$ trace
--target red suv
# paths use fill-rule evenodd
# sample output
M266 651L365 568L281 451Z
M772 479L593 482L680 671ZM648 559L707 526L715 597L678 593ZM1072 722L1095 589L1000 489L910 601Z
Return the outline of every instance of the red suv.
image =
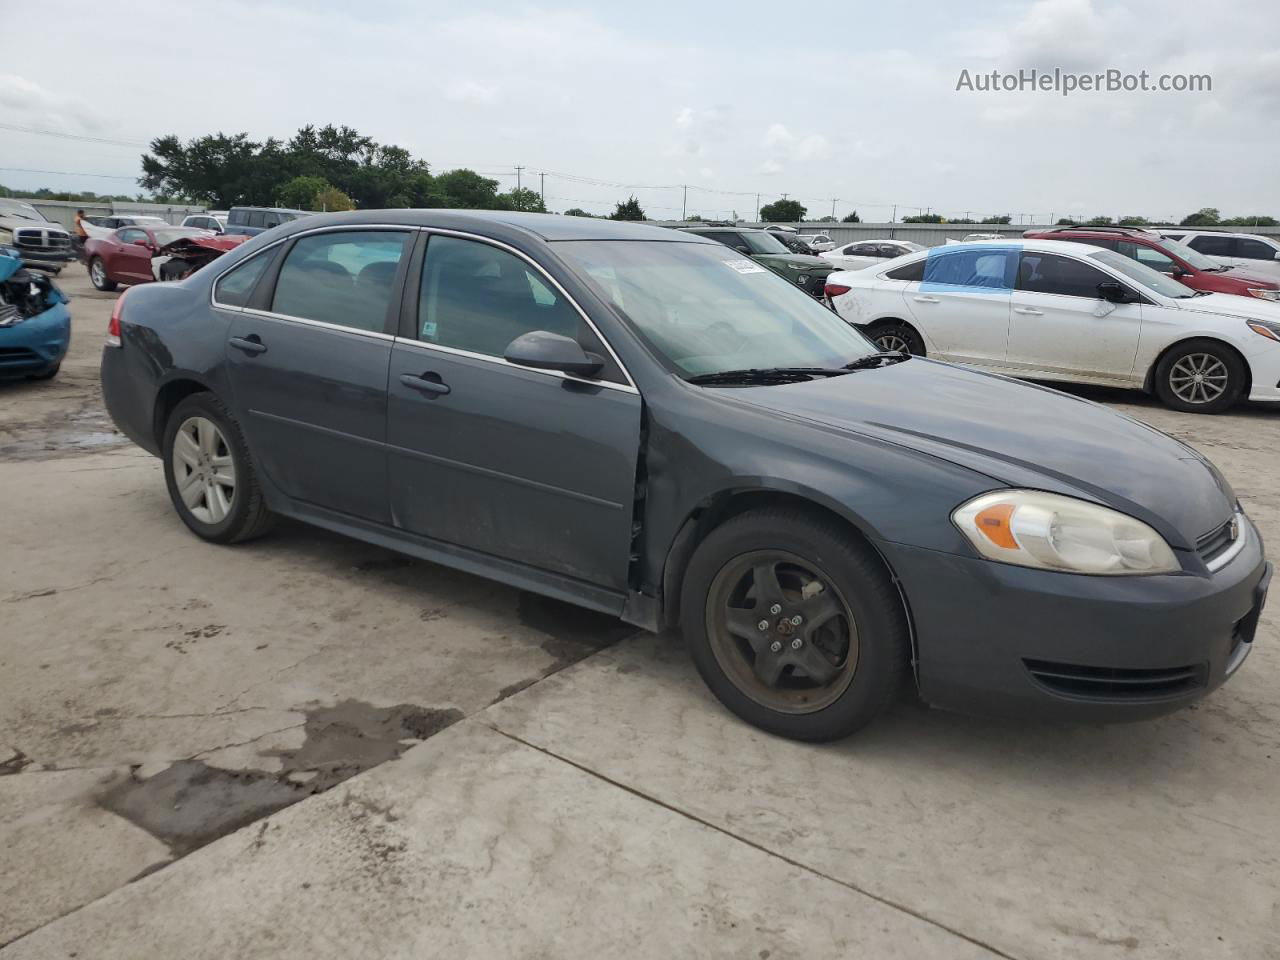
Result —
M1224 266L1183 244L1142 229L1101 226L1063 226L1049 229L1034 229L1023 232L1026 238L1073 241L1110 249L1173 277L1194 290L1252 296L1268 300L1280 300L1280 283L1251 273L1247 269Z

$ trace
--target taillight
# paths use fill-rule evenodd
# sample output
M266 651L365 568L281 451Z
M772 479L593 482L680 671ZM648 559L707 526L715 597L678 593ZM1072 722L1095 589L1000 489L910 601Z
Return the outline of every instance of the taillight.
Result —
M120 322L125 295L129 291L125 289L117 299L110 316L106 340L106 347L122 347Z
M845 294L851 290L851 286L835 283L826 283L824 287L824 293L826 297L831 298Z

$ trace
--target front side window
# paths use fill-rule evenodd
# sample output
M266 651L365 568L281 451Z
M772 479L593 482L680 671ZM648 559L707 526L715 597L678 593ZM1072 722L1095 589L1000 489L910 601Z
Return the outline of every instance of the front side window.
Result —
M1207 270L1220 271L1222 267L1204 255L1186 245L1173 240L1161 240L1158 244L1159 248L1170 255L1181 259L1197 270Z
M274 313L372 332L385 332L398 266L409 237L407 233L384 231L343 231L303 236L293 245L280 269L271 309Z
M1017 288L1022 291L1094 299L1099 299L1098 284L1109 281L1110 277L1094 267L1063 256L1033 252L1023 252L1020 263Z
M1277 253L1276 249L1262 241L1249 238L1239 238L1237 256L1247 259L1260 260L1275 260Z
M1177 265L1172 259L1160 251L1147 246L1134 243L1130 241L1120 241L1117 245L1117 252L1157 271L1166 274L1174 274Z
M146 233L142 230L134 228L120 230L119 234L120 242L124 244L133 244L147 239Z
M271 258L268 253L251 258L225 274L216 281L214 288L214 300L221 305L240 307L247 305L255 287Z
M865 338L837 316L775 273L718 245L659 241L581 241L556 242L556 251L601 298L610 303L667 368L684 377L735 370L789 366L837 368L876 350Z
M280 214L273 212L266 212L264 215L264 226L267 228L271 228L280 225L282 218Z
M524 260L491 244L436 234L428 242L419 294L418 337L423 342L493 357L502 357L513 340L532 331L546 331L579 340L581 319L575 308Z
M1178 281L1141 263L1136 260L1115 251L1103 250L1089 254L1090 259L1097 261L1133 280L1139 285L1167 297L1178 299L1183 299L1193 297L1195 292Z
M763 232L741 234L739 242L745 244L752 254L789 254L788 248L779 240L775 234Z

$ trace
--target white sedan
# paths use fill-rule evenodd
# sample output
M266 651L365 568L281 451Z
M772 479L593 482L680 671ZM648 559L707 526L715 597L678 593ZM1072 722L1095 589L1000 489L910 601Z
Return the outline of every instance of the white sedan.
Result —
M926 247L912 242L896 240L863 240L842 245L818 255L825 259L832 260L841 270L860 270L914 252L925 251Z
M820 254L833 249L836 245L827 234L799 234L796 238L806 243L813 251Z
M834 273L827 278L825 290L837 313L887 350L901 350L1028 379L1098 384L1151 390L1169 407L1187 412L1216 413L1226 409L1239 398L1280 403L1280 304L1238 296L1193 291L1172 278L1113 251L1067 241L1023 240L1000 245L988 241L947 245L885 263L879 268Z

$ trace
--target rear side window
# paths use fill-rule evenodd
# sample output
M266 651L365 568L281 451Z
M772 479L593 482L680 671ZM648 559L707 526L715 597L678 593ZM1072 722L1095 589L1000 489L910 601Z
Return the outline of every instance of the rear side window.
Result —
M232 225L246 225L248 222L248 215L247 211L240 209L234 209L229 212L228 219L228 223Z
M1261 241L1248 238L1239 238L1238 243L1237 256L1247 259L1264 260L1274 260L1277 253L1276 249Z
M248 225L252 227L264 227L265 215L262 211L253 211L248 214Z
M270 255L258 255L246 261L225 274L216 281L214 288L214 300L221 305L240 307L247 305L257 282L262 275L271 257Z
M1024 252L1021 258L1017 288L1022 291L1094 299L1099 299L1098 284L1112 279L1100 270L1070 258L1049 254Z
M975 292L986 290L1002 290L1007 291L1012 289L1017 260L1016 250L985 244L978 248L950 251L943 247L934 249L924 260L924 284L946 287L963 287Z
M1235 239L1230 237L1207 235L1192 237L1187 243L1190 247L1207 256L1234 257Z
M904 281L921 282L924 276L925 258L887 272L886 276L891 279Z
M408 235L402 232L376 231L345 231L305 236L295 243L283 263L276 284L272 306L272 312L328 324L373 332L385 332L397 273Z
M428 244L419 297L418 338L424 342L494 357L502 357L511 341L531 331L546 331L578 339L581 319L575 309L534 270L520 258L489 244L445 236L433 236Z

